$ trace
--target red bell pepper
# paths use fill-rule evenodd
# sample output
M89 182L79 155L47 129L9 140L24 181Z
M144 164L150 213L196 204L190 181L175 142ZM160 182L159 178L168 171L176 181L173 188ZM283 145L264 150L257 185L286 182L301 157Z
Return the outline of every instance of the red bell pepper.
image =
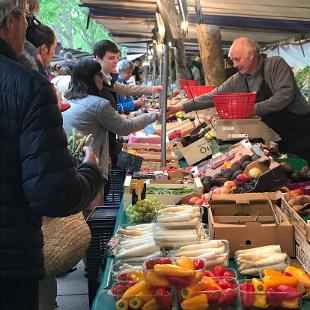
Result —
M222 291L216 288L212 287L213 288L208 289L207 296L209 301L218 301L221 295Z
M118 274L116 278L117 278L118 281L131 281L133 280L130 275L126 272L122 272Z
M255 296L254 293L255 290L253 284L251 283L244 283L240 284L240 289L242 301L245 308L249 308L253 306Z
M280 294L284 300L289 300L297 298L299 298L300 294L300 291L296 288L292 286L286 285L279 285L279 286L275 288L277 292L280 292Z
M223 277L228 278L236 278L236 275L233 273L229 271L225 271L223 275Z
M119 284L119 285L114 286L112 290L112 292L114 296L117 299L115 300L119 300L123 295L126 292L127 288L123 285Z
M199 270L204 268L205 264L203 260L199 258L195 258L194 261L193 260L195 270Z
M220 306L229 306L236 303L237 299L237 293L236 289L225 289L224 291L223 289L217 303L219 307Z
M214 276L218 277L222 277L227 270L227 269L222 267L218 265L214 267L213 272Z
M145 263L145 266L147 270L151 270L154 269L154 265L160 263L160 260L159 259L151 258L149 259L147 259Z
M280 307L283 300L283 296L280 296L283 294L279 294L275 288L268 288L266 292L268 301L269 304L274 308Z
M176 287L178 289L184 288L188 286L190 286L192 278L193 277L189 277L185 276L184 277L172 276L166 275L165 277L168 282L172 285Z
M214 275L212 271L208 270L204 270L203 273L204 276L209 277L214 277Z
M161 309L167 310L171 309L172 304L171 301L171 294L167 289L162 287L162 288L157 289L155 292L155 298L156 302Z
M172 260L170 258L166 257L162 258L161 258L159 263L162 264L172 264Z
M224 279L217 279L217 282L222 289L234 289L236 286L234 280L230 280L226 278L222 278Z

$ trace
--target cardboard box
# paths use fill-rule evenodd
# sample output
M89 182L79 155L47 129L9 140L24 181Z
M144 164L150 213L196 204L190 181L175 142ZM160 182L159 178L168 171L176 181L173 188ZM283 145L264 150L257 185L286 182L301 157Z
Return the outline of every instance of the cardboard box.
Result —
M283 212L294 226L304 237L309 243L310 241L310 221L305 222L301 216L295 211L290 206L287 201L288 194L285 194L281 199L281 208Z
M235 251L242 249L257 247L274 244L279 244L283 252L286 252L290 257L295 257L294 240L294 227L286 218L279 208L275 204L275 197L274 193L249 193L245 194L239 194L213 195L209 202L210 206L208 209L208 219L210 234L210 239L225 239L229 241L230 247L230 256L233 257ZM276 223L274 213L276 216L278 223Z
M151 181L150 186L160 188L174 188L179 189L181 188L188 189L199 194L203 194L204 189L202 184L200 178L194 178L193 183L183 184L177 184L176 179L170 180L160 180ZM125 209L132 201L132 191L134 187L137 180L134 179L130 176L126 176L124 183L124 196L123 194L124 205ZM156 198L164 204L174 204L174 199L183 195L160 194L146 194L146 199L152 199Z
M296 253L296 257L297 259L305 270L306 270L306 272L310 273L310 244L303 234L303 233L300 232L298 228L295 228Z

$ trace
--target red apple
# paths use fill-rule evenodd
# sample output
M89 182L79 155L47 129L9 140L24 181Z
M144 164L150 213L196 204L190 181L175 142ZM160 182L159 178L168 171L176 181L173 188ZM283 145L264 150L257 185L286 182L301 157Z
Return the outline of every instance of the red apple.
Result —
M242 183L245 183L249 181L250 179L248 175L244 173L239 174L236 178L236 180Z

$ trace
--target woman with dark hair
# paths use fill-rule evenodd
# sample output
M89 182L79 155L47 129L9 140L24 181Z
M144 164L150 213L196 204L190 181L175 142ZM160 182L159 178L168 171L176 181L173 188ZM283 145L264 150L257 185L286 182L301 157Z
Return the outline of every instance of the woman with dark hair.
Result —
M66 132L69 136L73 128L84 134L93 134L94 138L93 146L95 153L98 157L100 162L100 166L105 182L108 178L109 148L109 131L121 135L127 135L133 131L137 131L158 120L160 114L154 112L146 114L130 119L125 120L114 110L109 101L98 96L99 92L103 87L103 82L101 70L101 65L96 61L92 59L83 59L76 63L72 71L71 78L68 91L64 95L71 107L67 111L63 112L63 125Z

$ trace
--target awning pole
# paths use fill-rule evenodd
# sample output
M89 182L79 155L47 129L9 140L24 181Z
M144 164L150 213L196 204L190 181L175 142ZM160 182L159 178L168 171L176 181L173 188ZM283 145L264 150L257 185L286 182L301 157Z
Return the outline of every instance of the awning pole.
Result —
M166 166L166 124L167 102L168 85L169 65L169 46L167 42L165 44L164 54L163 67L163 76L162 81L163 89L161 95L161 105L160 103L161 108L162 118L161 139L161 166L164 167Z

